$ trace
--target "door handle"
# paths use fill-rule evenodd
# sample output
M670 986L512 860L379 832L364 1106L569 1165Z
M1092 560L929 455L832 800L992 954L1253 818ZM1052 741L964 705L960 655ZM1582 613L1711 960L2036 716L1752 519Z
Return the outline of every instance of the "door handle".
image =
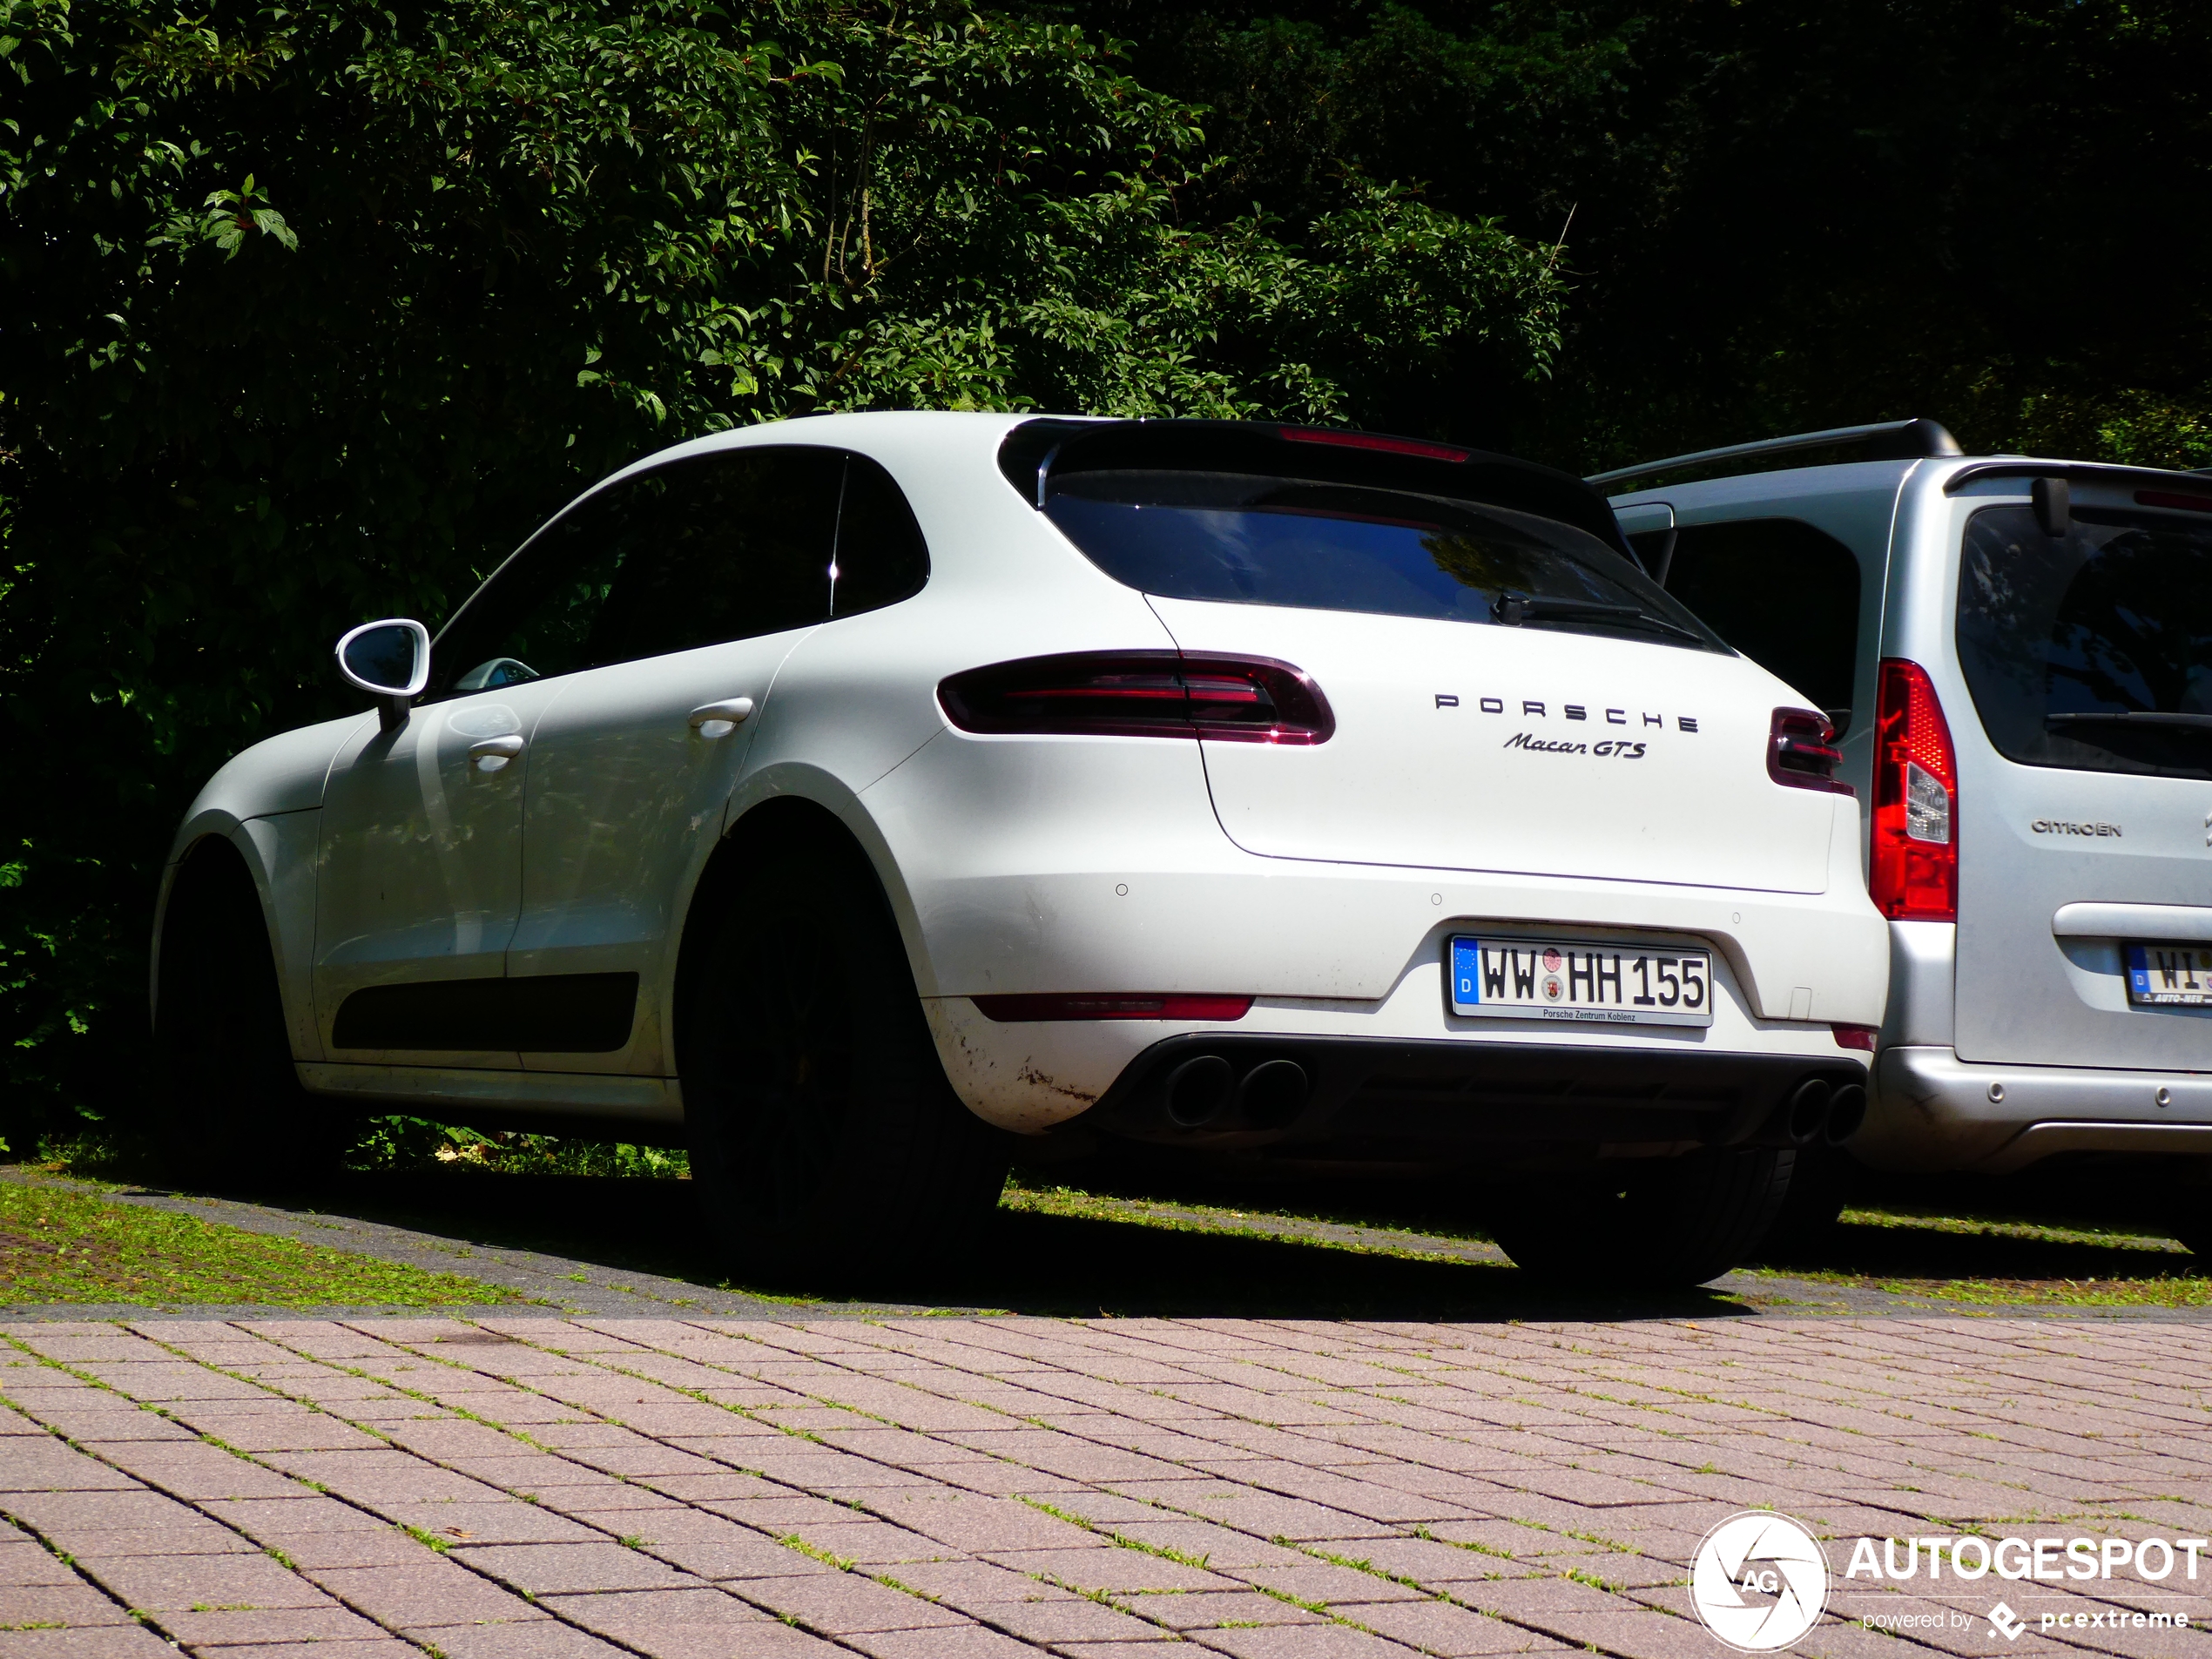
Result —
M755 705L752 698L740 697L701 705L691 711L688 718L690 728L704 739L713 740L726 737L752 714Z
M475 771L484 774L495 773L503 769L515 759L523 753L526 745L525 739L519 735L511 734L480 739L470 744L466 752Z

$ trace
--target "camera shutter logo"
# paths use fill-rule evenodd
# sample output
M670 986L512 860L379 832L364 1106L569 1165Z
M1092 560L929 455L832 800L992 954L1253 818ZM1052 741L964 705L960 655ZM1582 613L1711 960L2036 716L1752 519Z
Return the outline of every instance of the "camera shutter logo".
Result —
M1829 1581L1828 1564L1821 1543L1802 1525L1786 1517L1764 1512L1748 1512L1727 1518L1705 1535L1694 1556L1689 1598L1702 1621L1720 1641L1743 1652L1771 1652L1791 1645L1813 1629L1825 1606Z

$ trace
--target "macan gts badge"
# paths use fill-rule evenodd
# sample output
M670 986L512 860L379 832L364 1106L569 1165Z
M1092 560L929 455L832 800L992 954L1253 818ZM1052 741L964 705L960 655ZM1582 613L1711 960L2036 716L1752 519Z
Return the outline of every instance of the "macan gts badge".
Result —
M340 670L371 706L248 749L210 780L176 838L157 924L156 1026L172 1082L165 1134L178 1157L247 1143L305 1159L357 1113L388 1112L681 1143L729 1271L814 1282L923 1271L961 1249L992 1212L1009 1157L1232 1163L1264 1171L1355 1170L1442 1184L1529 1270L1668 1284L1703 1280L1743 1258L1785 1196L1800 1149L1856 1128L1888 969L1888 938L1857 867L1857 813L1825 715L1723 641L1644 572L1602 496L1580 481L1506 457L1414 440L1268 424L880 413L767 424L679 445L600 482L525 541L437 631L398 618L348 635Z

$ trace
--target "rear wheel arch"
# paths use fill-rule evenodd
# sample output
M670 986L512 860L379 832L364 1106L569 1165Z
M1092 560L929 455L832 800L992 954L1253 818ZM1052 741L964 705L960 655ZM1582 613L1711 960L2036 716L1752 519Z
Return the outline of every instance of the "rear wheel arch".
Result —
M830 851L849 868L854 882L870 887L886 907L905 946L917 987L932 984L903 885L880 836L857 833L846 818L811 796L785 794L772 797L746 810L720 840L695 884L688 904L676 963L671 1012L671 1052L680 1077L695 992L703 961L735 890L748 873L797 848Z

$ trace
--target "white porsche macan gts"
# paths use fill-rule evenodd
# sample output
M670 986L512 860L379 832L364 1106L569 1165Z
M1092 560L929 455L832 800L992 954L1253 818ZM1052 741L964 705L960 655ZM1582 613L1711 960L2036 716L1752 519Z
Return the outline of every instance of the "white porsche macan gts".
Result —
M733 1270L752 1277L862 1277L947 1260L993 1205L1009 1159L1082 1150L1425 1176L1455 1184L1524 1267L1641 1283L1701 1282L1743 1258L1784 1197L1797 1145L1853 1131L1888 975L1888 930L1865 894L1858 819L1824 714L1716 637L1642 573L1602 496L1576 479L1502 456L1364 433L1253 423L911 413L825 416L717 435L651 456L597 487L523 544L432 639L412 621L366 624L340 642L340 669L376 706L251 747L206 785L179 832L157 921L155 1025L170 1082L163 1132L178 1157L263 1145L299 1159L370 1112L687 1143L703 1207Z

